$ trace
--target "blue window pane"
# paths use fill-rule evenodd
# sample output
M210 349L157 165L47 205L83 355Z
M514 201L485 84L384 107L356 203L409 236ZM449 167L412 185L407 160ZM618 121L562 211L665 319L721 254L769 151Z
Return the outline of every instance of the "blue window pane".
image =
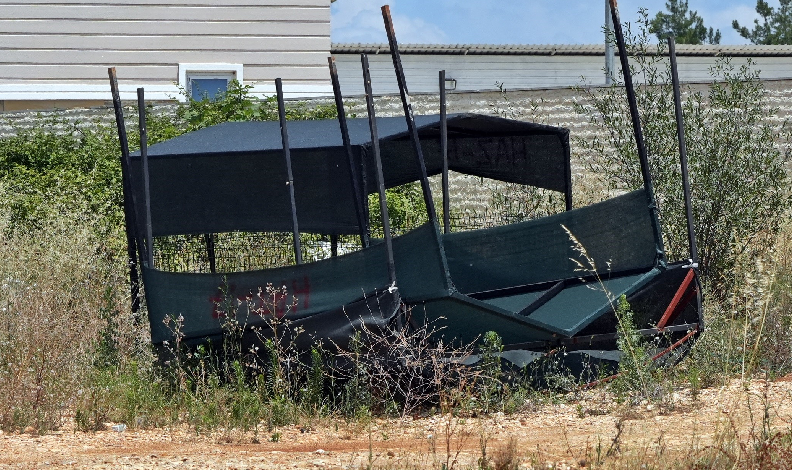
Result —
M218 93L227 91L228 85L228 80L221 78L193 78L190 80L191 84L191 88L190 92L193 99L199 100L205 98L214 99Z

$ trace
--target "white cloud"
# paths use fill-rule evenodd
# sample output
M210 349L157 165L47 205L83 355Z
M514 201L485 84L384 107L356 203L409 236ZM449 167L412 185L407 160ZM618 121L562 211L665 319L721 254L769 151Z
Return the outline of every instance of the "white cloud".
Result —
M387 38L384 28L384 24L380 7L377 3L370 0L340 0L332 4L331 11L332 15L331 24L333 42L387 43ZM390 8L398 41L403 44L410 43L439 43L444 42L448 39L445 34L439 27L420 18L401 14L396 1L390 0Z

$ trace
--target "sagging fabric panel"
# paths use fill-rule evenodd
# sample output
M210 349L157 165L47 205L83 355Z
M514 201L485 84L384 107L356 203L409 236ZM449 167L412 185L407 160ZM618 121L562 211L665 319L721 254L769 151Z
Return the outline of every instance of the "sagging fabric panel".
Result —
M232 306L271 284L276 287L285 286L288 295L279 302L284 313L294 297L295 305L287 310L290 319L304 318L322 312L332 310L388 287L387 260L384 244L380 243L360 251L303 265L263 270L222 274L165 272L143 267L143 278L152 332L152 341L158 343L173 335L163 321L167 316L184 318L183 332L188 337L203 336L219 330L221 310L216 303L230 299ZM442 268L442 260L431 225L428 224L393 240L397 269L397 280L400 294L407 302L416 299L438 298L448 294L448 279Z
M577 277L592 273L580 270L574 259L586 266L588 262L575 248L575 244L562 226L567 227L594 262L597 271L602 273L651 268L655 266L657 251L645 193L642 189L603 202L548 217L506 226L442 235L452 282L461 293L471 293Z

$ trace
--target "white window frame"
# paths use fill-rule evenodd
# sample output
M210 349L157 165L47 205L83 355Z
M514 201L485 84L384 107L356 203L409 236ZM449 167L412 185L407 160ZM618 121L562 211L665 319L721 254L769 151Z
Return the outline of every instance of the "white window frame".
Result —
M243 83L243 64L219 63L179 63L179 86L189 94L192 88L190 81L192 77L199 78L225 78L232 77L240 83Z

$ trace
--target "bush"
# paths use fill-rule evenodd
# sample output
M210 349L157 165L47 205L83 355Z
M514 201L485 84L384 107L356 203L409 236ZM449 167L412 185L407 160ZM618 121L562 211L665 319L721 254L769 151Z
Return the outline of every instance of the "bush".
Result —
M772 118L776 110L769 105L764 88L750 59L738 67L728 58L720 57L711 71L712 81L705 94L687 87L683 107L695 224L702 274L710 293L722 300L739 281L740 275L734 269L740 256L762 253L771 246L790 205L785 168L789 158L781 149L781 141L787 138L786 128L773 124ZM688 258L687 236L669 61L661 55L665 49L663 44L657 45L657 56L649 43L648 20L643 11L637 35L627 34L633 75L644 80L635 87L665 238L664 242L670 259ZM584 90L586 101L576 107L578 112L589 115L591 124L605 131L610 138L610 143L597 139L576 141L587 156L589 169L602 178L610 190L625 191L643 187L631 122L623 87L615 84L604 90Z
M96 121L71 121L56 115L47 119L41 119L36 126L29 128L16 128L14 135L0 139L0 179L6 187L0 206L10 217L6 226L7 230L36 228L42 226L43 221L53 216L53 207L85 203L87 213L98 215L100 223L96 227L104 237L123 241L123 219L120 162L120 150L115 122ZM191 99L172 105L146 108L149 145L198 129L228 121L277 119L277 105L273 97L261 99L250 96L250 87L232 82L228 91L212 99L195 100ZM291 120L332 118L336 116L335 105L320 105L309 107L305 102L289 103L286 117ZM134 108L127 111L130 150L135 151L139 145L139 137L135 125L137 112ZM107 109L108 116L113 115L113 109Z
M52 207L52 211L62 211L62 215L52 219L40 221L41 228L24 232L6 230L5 219L0 220L0 309L0 430L22 430L29 426L40 432L59 428L68 409L91 393L90 376L94 367L105 367L98 360L100 350L113 355L112 361L120 367L134 355L139 331L134 329L129 307L127 283L113 266L124 265L106 250L105 242L95 231L100 218L90 215L86 207ZM5 191L0 187L0 200L4 200Z

